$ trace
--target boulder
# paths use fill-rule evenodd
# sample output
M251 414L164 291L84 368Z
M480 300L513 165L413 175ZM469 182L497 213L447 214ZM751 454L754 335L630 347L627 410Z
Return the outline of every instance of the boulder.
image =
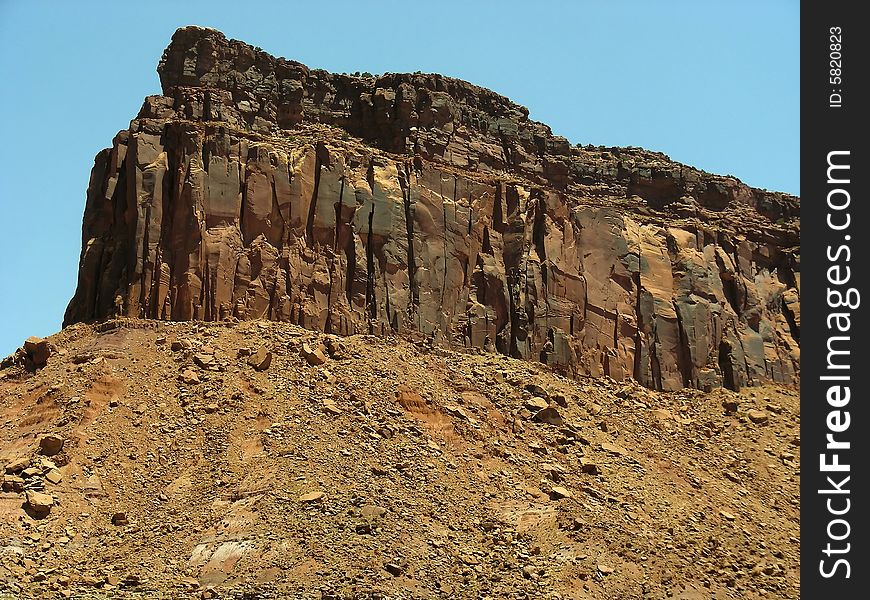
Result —
M62 437L55 435L46 435L41 438L39 444L40 453L46 456L52 456L59 453L63 449L65 441Z
M534 420L540 422L556 426L563 426L564 421L558 410L554 407L548 407L537 412L534 416Z
M23 348L28 358L32 363L34 367L39 368L45 366L52 352L52 349L48 341L40 337L32 336L25 340Z
M26 505L28 509L38 516L43 516L48 514L54 505L54 501L51 495L32 490L28 490L26 493Z
M328 359L324 353L322 348L318 346L312 346L307 343L303 343L301 351L301 354L308 364L314 366L324 365Z
M250 355L247 360L248 364L258 371L264 371L270 367L272 359L272 352L261 346L257 351Z

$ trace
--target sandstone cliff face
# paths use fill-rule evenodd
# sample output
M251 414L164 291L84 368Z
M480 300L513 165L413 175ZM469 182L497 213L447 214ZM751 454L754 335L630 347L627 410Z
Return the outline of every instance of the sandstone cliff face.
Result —
M799 203L795 197L749 188L735 179L707 174L643 149L576 147L528 117L528 110L491 91L439 75L389 74L371 79L332 74L272 56L213 30L190 27L177 30L158 67L164 95L148 97L136 119L96 158L87 195L78 288L65 314L65 324L117 315L170 320L275 319L333 333L398 333L540 361L571 375L607 375L664 390L722 385L734 388L764 380L795 382L799 367Z

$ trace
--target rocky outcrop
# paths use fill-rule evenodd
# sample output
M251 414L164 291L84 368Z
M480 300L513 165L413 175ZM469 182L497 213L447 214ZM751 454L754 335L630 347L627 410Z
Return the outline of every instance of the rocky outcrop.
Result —
M330 73L274 57L213 30L191 27L177 30L158 67L164 95L148 97L136 119L96 159L87 195L78 288L65 314L65 324L120 315L168 320L275 319L333 333L398 333L542 361L566 373L632 378L659 390L725 385L733 388L765 380L795 382L799 366L799 202L795 197L750 188L733 178L710 175L643 149L574 146L528 117L528 110L493 92L440 75L394 74L365 78Z

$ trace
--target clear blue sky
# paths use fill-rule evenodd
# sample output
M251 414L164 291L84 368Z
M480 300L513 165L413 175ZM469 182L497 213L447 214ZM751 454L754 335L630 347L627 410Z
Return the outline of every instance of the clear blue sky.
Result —
M532 118L546 123L573 143L642 146L711 172L734 175L754 186L799 194L799 2L795 0L545 2L432 0L428 2L291 1L123 2L0 0L0 204L0 356L10 353L28 336L56 333L75 287L85 193L93 158L135 116L145 95L160 93L156 65L175 28L190 24L209 26L275 54L331 71L438 72L491 88L530 108Z

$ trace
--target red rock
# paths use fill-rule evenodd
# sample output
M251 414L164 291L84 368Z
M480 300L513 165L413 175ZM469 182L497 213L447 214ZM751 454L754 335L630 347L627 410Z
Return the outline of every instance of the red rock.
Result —
M525 402L525 406L530 410L534 411L538 411L546 409L549 405L546 399L539 397L532 397Z
M201 383L201 381L198 375L194 370L190 369L185 369L179 377L182 382L188 385L193 385Z
M63 449L64 443L64 439L56 435L46 435L40 439L39 448L40 446L40 451L43 455L50 456L57 454Z
M551 498L555 499L572 498L573 494L565 488L560 486L552 486L550 494Z
M261 346L256 352L249 356L247 360L248 364L258 371L263 371L269 368L272 360L272 352Z
M439 75L397 74L360 78L315 70L268 54L210 29L186 26L175 33L158 66L163 95L147 97L137 118L96 159L88 192L77 290L65 314L64 325L116 315L178 320L267 319L287 321L330 334L416 332L427 339L541 361L566 374L633 378L648 387L665 390L722 385L735 389L764 380L797 383L799 363L799 200L791 196L750 188L733 178L711 175L638 148L575 147L528 117L528 110L489 90ZM307 144L292 158L285 149L287 128ZM330 141L318 124L344 129L350 138L341 144ZM131 222L114 218L123 209ZM585 200L594 187L595 205Z
M2 483L2 490L9 492L20 492L24 490L24 480L22 477L7 474L3 476Z
M26 339L23 348L28 358L36 368L41 367L46 365L52 351L48 341L39 337L32 336Z
M198 353L193 356L194 363L198 366L202 368L208 368L214 364L214 357L210 354Z
M767 413L763 411L755 409L751 409L747 411L747 416L753 423L758 424L766 424L769 418Z
M548 407L541 410L534 415L534 420L556 426L561 426L564 422L558 410L554 407Z
M306 343L303 343L301 353L303 357L310 365L315 366L321 365L327 362L328 359L320 347L313 347Z
M326 493L321 491L312 491L314 492L309 492L300 496L297 500L301 503L311 503L324 501L326 498Z
M25 469L30 465L30 457L23 456L15 459L5 465L5 473L10 474L15 474L19 473Z
M54 501L51 495L31 490L26 491L26 507L38 516L43 516L48 514L54 505Z

